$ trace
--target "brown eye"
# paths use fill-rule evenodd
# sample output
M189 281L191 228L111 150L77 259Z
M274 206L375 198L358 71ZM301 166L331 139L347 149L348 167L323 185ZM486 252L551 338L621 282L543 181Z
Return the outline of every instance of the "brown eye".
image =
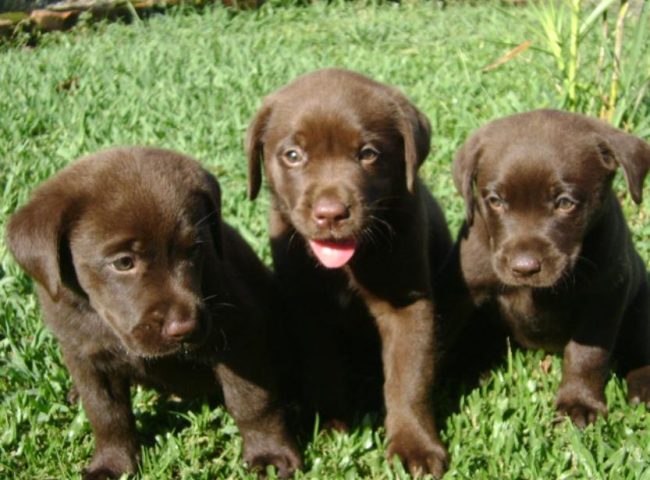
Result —
M363 147L358 154L358 160L367 163L373 162L378 158L380 153L375 149L371 147Z
M578 204L572 199L566 196L561 196L556 200L556 204L555 206L556 210L559 210L565 213L572 212Z
M298 166L304 162L304 157L301 152L297 149L288 149L283 153L282 157L285 163L289 166Z
M125 255L115 260L110 264L113 269L119 272L125 272L131 270L135 267L135 260L133 256Z
M502 210L505 205L505 202L497 195L493 194L487 197L487 201L490 207L495 210Z

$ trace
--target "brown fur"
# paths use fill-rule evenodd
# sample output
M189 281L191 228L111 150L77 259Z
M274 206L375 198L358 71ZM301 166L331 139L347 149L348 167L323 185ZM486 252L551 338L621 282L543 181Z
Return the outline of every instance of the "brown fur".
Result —
M329 425L343 427L350 408L349 384L366 393L381 382L381 364L383 368L389 457L398 455L412 473L443 474L448 456L437 435L432 413L431 394L434 376L435 308L432 299L432 275L452 245L441 209L416 175L429 150L430 128L428 120L398 90L349 71L328 68L303 76L267 97L248 130L249 192L253 199L260 189L263 164L271 189L270 234L276 272L292 301L304 356L308 399ZM319 265L308 245L308 240L334 240L355 238L359 248L343 268L326 269ZM296 151L299 164L291 165L286 157ZM361 364L368 368L356 369Z
M559 111L540 110L507 117L491 122L474 133L457 153L454 163L454 179L467 204L467 221L460 239L460 267L464 282L476 306L495 301L501 318L516 341L522 346L563 353L563 378L557 397L557 408L580 426L593 422L597 415L607 412L603 389L612 361L622 374L627 374L630 399L648 403L650 398L650 292L645 265L635 250L620 205L611 187L616 168L621 165L634 201L641 203L643 182L650 165L650 144L595 119Z
M190 158L170 151L148 148L115 148L79 160L37 188L30 201L10 218L7 234L9 248L22 268L36 280L44 320L60 343L62 353L95 434L95 454L83 477L90 479L115 477L136 471L139 453L129 388L135 382L187 397L222 390L227 408L237 422L244 441L244 459L254 469L274 464L285 477L301 465L300 454L287 430L276 396L265 333L271 326L267 313L273 286L268 272L242 238L220 219L220 194L217 180Z

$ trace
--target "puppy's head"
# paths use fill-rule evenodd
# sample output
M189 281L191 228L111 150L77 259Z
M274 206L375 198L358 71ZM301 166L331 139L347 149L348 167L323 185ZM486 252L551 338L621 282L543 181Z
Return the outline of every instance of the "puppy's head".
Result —
M555 285L565 273L575 265L581 250L582 241L600 212L617 167L622 166L633 200L641 203L643 182L650 165L650 145L635 137L614 128L598 120L575 114L549 110L540 110L507 117L491 122L474 133L460 149L454 160L454 182L466 201L468 223L483 221L488 233L494 270L504 284L517 286L548 287Z
M96 311L129 351L140 356L159 356L190 348L204 339L209 325L204 298L215 279L204 276L205 265L213 265L220 254L221 245L219 188L216 180L191 159L169 151L146 148L125 148L108 150L79 160L39 187L28 203L12 216L8 226L7 237L9 248L22 268L39 283L54 300L83 302Z
M354 253L360 241L372 235L372 229L387 221L386 214L395 204L413 192L417 169L429 152L430 128L428 120L396 89L373 81L359 74L344 70L326 69L305 75L269 96L249 127L246 144L249 164L249 197L256 198L260 188L263 162L275 205L295 228L309 243L314 254L325 267L336 268L345 265Z

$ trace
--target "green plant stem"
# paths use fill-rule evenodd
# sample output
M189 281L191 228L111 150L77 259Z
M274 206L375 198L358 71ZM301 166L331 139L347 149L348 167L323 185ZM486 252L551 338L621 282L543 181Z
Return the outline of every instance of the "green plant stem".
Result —
M612 75L610 85L610 93L608 101L607 112L606 118L611 124L616 108L620 75L624 30L625 18L630 5L626 0L622 0L617 19L615 33L615 37L614 58Z
M602 41L600 46L597 65L596 82L597 85L601 85L603 81L604 76L605 62L606 46L609 36L609 32L608 11L604 10L602 13L602 28L601 32L602 36ZM599 89L600 98L601 104L599 114L600 118L605 118L606 112L606 106L608 102L608 99L603 92Z
M581 5L581 0L571 0L571 17L570 32L569 57L567 67L567 87L569 103L570 108L574 110L577 105L576 84L576 78L579 58L578 57L579 32Z

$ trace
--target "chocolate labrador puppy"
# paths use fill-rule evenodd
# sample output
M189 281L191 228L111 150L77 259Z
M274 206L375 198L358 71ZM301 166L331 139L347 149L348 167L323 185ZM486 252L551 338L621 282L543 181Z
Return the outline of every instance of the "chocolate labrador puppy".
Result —
M377 378L381 390L381 360L383 368L389 458L397 455L412 473L443 474L448 456L437 434L432 411L431 396L434 377L435 306L432 300L432 276L452 244L442 211L416 174L429 151L430 123L398 90L347 70L326 69L304 75L267 97L248 129L249 195L253 200L260 190L262 162L271 188L270 232L275 269L295 310L304 351L305 371L309 401L330 426L344 427L350 403L345 390L345 376L364 391L366 377L352 377L351 357L372 367L364 373Z
M650 290L645 265L635 249L619 203L611 187L616 169L622 167L632 198L637 204L641 202L643 182L650 165L650 145L601 121L580 115L552 110L538 110L499 119L484 126L472 135L457 153L454 163L454 181L467 202L467 221L460 239L460 264L465 283L476 305L495 299L500 313L515 340L522 346L563 353L563 375L556 402L558 410L582 427L607 412L603 389L612 363L627 377L630 400L648 403L650 399Z
M36 280L44 320L58 340L65 360L95 435L95 454L83 477L89 479L116 477L137 471L139 448L130 398L130 385L137 383L182 396L202 395L221 389L229 412L235 418L244 441L244 460L254 469L272 465L285 477L301 466L301 458L285 425L282 409L277 401L265 333L271 328L268 310L273 287L271 275L237 233L220 219L220 192L217 180L191 158L169 151L150 148L114 148L80 159L37 188L29 202L10 218L7 234L9 248L22 268Z

